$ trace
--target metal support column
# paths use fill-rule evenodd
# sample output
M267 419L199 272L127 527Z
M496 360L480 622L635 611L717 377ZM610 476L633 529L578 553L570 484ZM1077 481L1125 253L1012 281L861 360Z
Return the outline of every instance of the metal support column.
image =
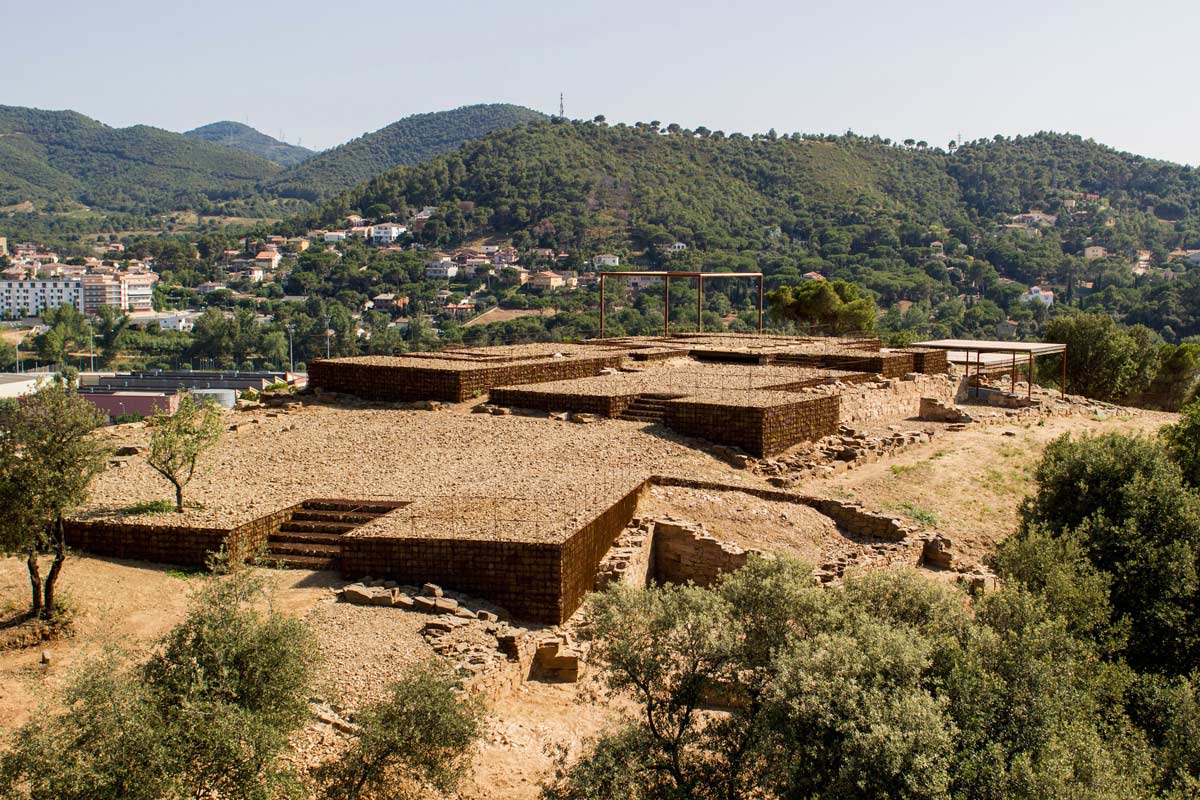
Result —
M1012 359L1010 377L1010 391L1015 395L1015 388L1017 380L1016 355L1015 350L1012 354Z
M763 275L760 273L758 277L758 332L761 336L763 332L763 311L764 289L764 282Z
M664 336L669 336L669 295L670 277L668 274L664 279Z
M702 309L703 287L703 275L698 275L697 279L698 283L697 288L697 298L698 332L703 333L702 320Z
M1065 347L1062 353L1062 372L1061 395L1065 400L1066 393L1065 391L1067 383L1067 353Z
M599 336L601 339L605 338L605 276L603 272L600 273L600 309Z
M1031 351L1028 356L1027 395L1027 399L1031 399L1033 378L1033 354Z

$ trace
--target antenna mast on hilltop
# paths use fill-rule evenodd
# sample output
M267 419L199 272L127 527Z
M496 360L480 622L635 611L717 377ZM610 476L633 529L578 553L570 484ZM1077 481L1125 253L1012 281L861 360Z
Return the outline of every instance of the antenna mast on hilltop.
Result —
M564 107L564 94L560 92L559 117L565 118Z

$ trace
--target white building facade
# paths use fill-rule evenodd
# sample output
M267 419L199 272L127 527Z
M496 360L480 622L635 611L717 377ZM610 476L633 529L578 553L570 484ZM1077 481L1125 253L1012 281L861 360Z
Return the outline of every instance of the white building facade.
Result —
M50 309L69 304L75 306L80 312L84 311L83 283L81 279L54 278L42 280L0 280L0 315L9 318L17 318L27 316L37 316Z

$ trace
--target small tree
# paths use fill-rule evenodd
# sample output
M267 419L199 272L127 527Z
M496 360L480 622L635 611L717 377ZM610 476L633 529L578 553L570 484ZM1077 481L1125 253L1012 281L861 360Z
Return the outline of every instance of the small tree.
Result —
M452 791L463 771L465 757L480 733L480 705L474 700L459 699L455 692L457 681L441 667L430 664L417 667L392 686L388 697L369 707L355 718L361 728L358 738L348 752L319 769L318 776L328 800L357 800L362 797L416 798L428 796L427 787L431 786L442 792Z
M1194 400L1182 409L1179 421L1175 424L1163 426L1160 431L1160 435L1172 460L1179 465L1185 481L1194 488L1200 487L1200 400Z
M176 512L184 512L184 488L195 474L198 458L219 441L221 430L220 410L212 401L198 402L190 393L184 395L175 414L156 415L153 420L153 430L147 462L175 487Z
M90 435L103 419L92 405L67 386L52 383L33 394L0 408L0 509L0 552L24 554L30 577L33 613L48 618L55 613L55 586L66 557L64 516L84 502L90 482L105 467L109 446ZM42 580L38 556L50 552L54 559L48 575Z

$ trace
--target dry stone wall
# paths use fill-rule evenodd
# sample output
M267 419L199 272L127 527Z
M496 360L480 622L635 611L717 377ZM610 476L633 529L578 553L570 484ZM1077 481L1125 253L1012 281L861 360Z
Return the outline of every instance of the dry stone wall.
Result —
M496 387L489 390L489 402L499 406L522 409L533 409L547 411L571 411L615 418L625 411L637 397L637 393L613 396L541 392L513 387Z
M958 391L958 380L944 374L928 375L909 373L903 379L889 378L872 382L832 388L820 387L809 391L814 393L838 391L841 396L841 423L847 425L878 420L898 420L919 417L922 398L932 398L952 404Z
M747 550L731 543L720 541L709 533L699 524L669 519L657 519L652 524L654 576L657 581L681 584L691 581L700 586L710 586L716 583L723 574L737 570L745 565L750 555L759 551Z

